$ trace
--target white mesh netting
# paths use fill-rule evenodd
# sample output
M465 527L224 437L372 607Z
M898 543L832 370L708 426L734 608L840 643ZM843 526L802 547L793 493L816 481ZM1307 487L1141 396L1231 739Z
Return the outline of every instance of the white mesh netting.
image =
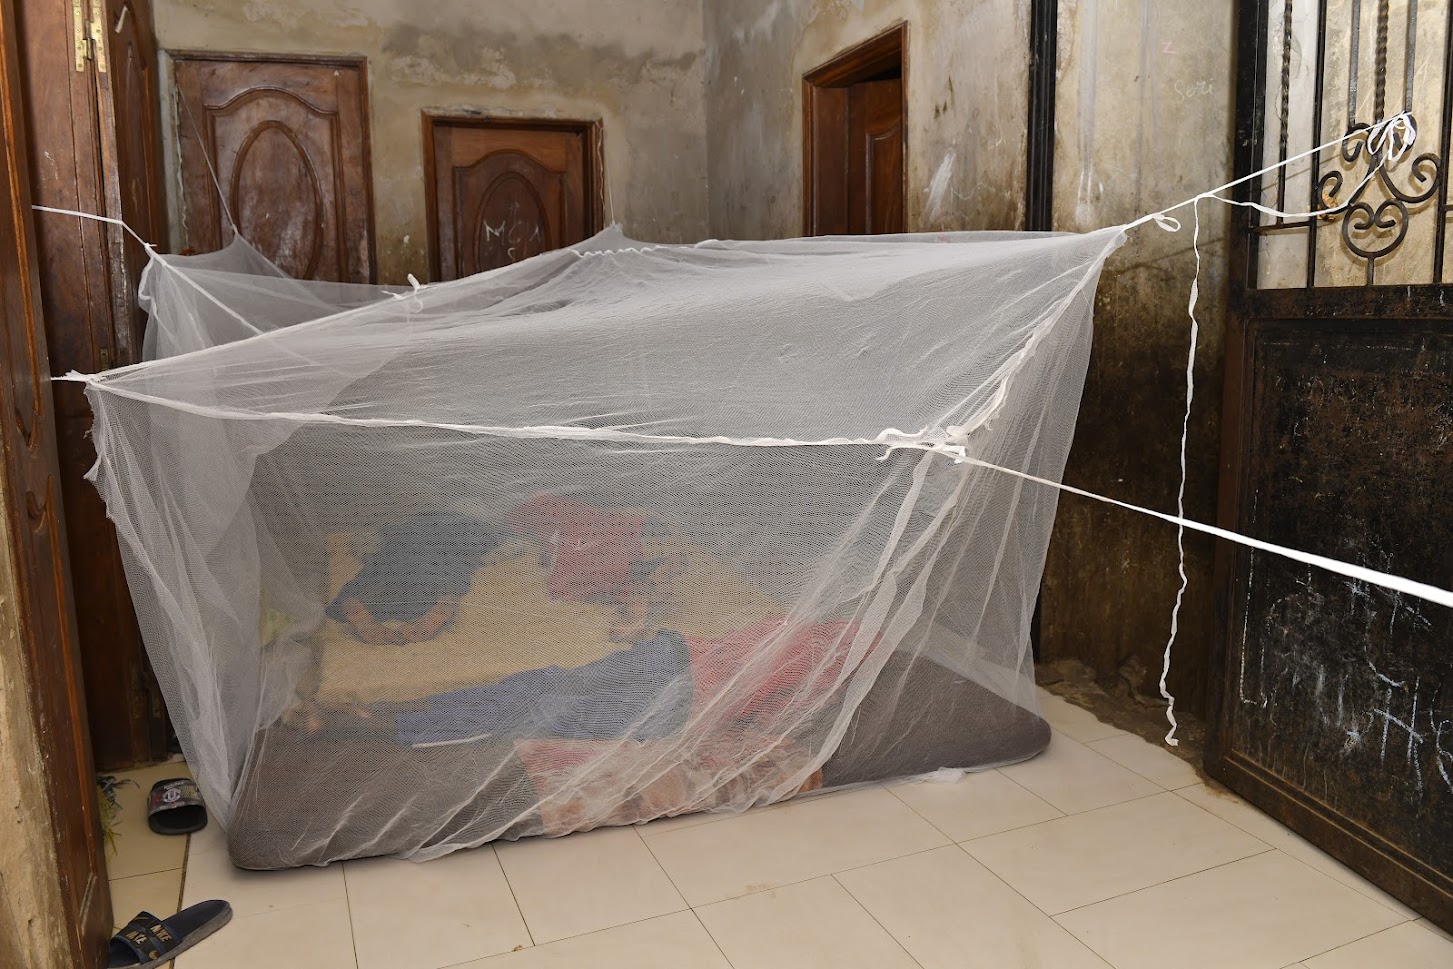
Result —
M742 809L814 789L948 768L980 768L1031 757L1049 738L1036 710L1028 631L1056 506L1054 490L943 457L935 446L1058 481L1068 452L1089 353L1093 296L1102 261L1124 237L1118 228L1085 235L985 233L644 247L613 233L488 274L413 290L290 281L241 243L208 257L159 257L147 276L152 361L88 379L99 459L93 474L118 529L144 637L187 757L239 865L271 868L386 852L430 856L500 837L560 833L693 811Z

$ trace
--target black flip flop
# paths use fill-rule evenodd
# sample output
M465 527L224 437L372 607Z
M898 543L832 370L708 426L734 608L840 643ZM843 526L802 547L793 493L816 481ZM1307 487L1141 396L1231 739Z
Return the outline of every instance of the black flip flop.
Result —
M210 900L195 904L166 919L159 919L148 912L141 912L110 940L107 969L152 969L163 965L217 931L232 918L232 909L226 901Z
M207 813L198 788L194 781L189 778L175 778L159 781L153 785L148 797L148 825L154 833L165 835L183 835L202 830L207 825Z

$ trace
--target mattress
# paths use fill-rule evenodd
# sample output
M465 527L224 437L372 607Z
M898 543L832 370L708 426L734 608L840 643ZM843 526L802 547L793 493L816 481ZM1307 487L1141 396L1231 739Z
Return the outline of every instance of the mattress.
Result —
M284 721L257 733L240 783L227 835L232 862L243 868L270 869L323 864L352 858L428 851L432 846L468 844L494 837L512 839L545 833L532 811L538 797L511 745L483 743L418 750L399 746L390 731L378 730L351 737L313 737ZM823 767L824 789L926 773L942 768L986 769L1031 758L1049 745L1050 728L1037 714L932 661L893 653L851 720L837 749Z

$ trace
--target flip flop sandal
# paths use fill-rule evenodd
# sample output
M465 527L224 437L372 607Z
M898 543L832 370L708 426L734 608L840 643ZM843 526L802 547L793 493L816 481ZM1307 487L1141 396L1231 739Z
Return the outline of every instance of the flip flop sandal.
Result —
M111 939L109 945L107 969L152 969L163 965L215 932L230 921L233 913L230 904L219 899L197 903L166 919L159 919L148 912L142 911Z
M149 793L147 810L149 826L154 833L165 835L183 835L202 830L207 825L207 812L196 784L191 778L175 778L156 782Z

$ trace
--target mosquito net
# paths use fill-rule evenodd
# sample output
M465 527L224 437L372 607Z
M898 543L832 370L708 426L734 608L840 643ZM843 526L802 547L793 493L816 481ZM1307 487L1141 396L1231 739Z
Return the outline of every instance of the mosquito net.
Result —
M87 379L99 459L92 474L118 530L144 638L190 764L240 863L263 867L386 852L428 856L499 837L559 833L692 811L738 809L857 779L1004 763L1036 753L1045 738L1012 744L1003 724L1035 709L1028 629L1055 512L1055 491L952 458L954 452L1058 481L1069 448L1089 353L1093 296L1101 264L1124 236L1116 228L1085 235L982 233L646 247L613 233L474 278L402 290L298 283L239 248L191 260L160 256L148 275L153 360Z

